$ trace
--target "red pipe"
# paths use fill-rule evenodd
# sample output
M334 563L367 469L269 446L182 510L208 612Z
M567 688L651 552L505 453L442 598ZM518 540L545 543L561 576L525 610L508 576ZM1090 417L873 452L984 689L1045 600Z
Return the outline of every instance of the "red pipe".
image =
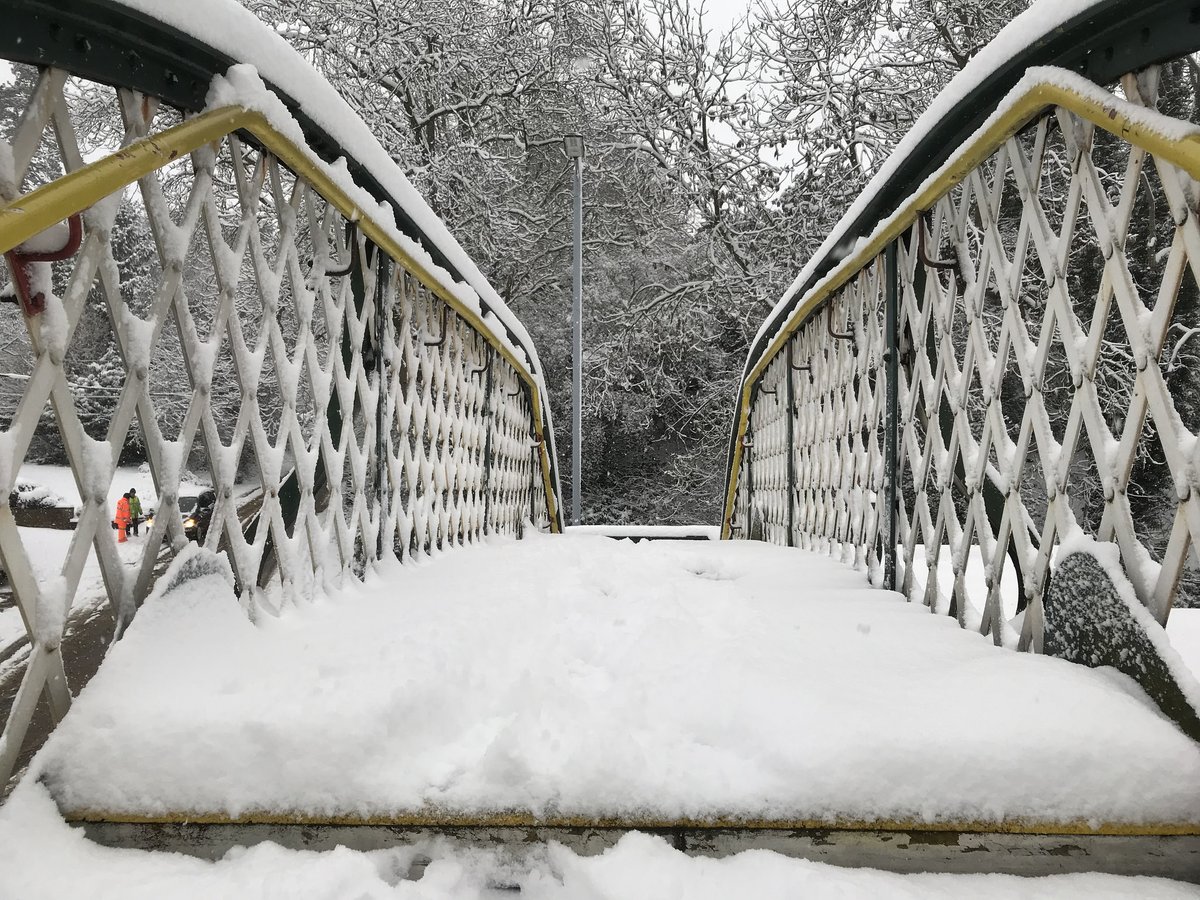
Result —
M27 266L31 263L64 261L74 255L81 246L83 234L81 215L77 213L68 218L69 236L64 246L55 251L35 252L24 252L17 248L5 254L12 276L15 289L26 316L31 317L39 314L45 310L45 297L43 292L32 293L32 287Z

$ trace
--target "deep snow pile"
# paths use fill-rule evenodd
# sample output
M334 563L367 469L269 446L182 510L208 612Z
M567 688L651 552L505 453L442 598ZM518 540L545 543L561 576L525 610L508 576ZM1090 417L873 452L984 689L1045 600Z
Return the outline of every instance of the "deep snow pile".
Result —
M784 857L768 851L748 851L726 859L688 858L657 837L631 833L601 856L581 857L556 844L534 851L521 864L507 860L496 850L458 848L440 841L363 853L342 848L322 853L288 850L271 843L233 850L215 864L175 854L110 849L94 845L63 823L42 788L26 782L0 810L0 896L34 900L225 900L347 900L490 900L518 896L532 900L782 900L788 898L955 900L966 897L990 900L1052 897L1056 900L1195 900L1200 894L1196 887L1164 880L1088 874L1030 878L1000 875L898 875L867 869L846 869Z
M569 535L597 535L615 538L661 539L720 540L720 526L697 525L574 525L565 527L565 533Z
M156 508L158 500L153 478L147 466L122 466L115 469L111 483L107 488L107 505L114 513L118 498L131 488L136 489L146 512ZM19 480L34 482L61 496L68 505L77 506L82 502L74 474L70 467L27 463L20 468ZM207 482L199 479L191 473L184 473L180 483L180 493L184 495L197 493L212 486ZM252 485L240 483L234 489L239 493L250 489Z
M43 485L24 480L17 480L10 495L10 506L17 508L48 508L65 506L65 501L62 497Z
M999 649L947 619L867 586L862 575L823 556L751 543L629 543L587 536L541 537L449 552L426 564L388 567L359 587L251 624L223 580L211 576L149 602L32 765L64 809L135 813L289 811L311 815L383 816L406 811L466 812L520 810L543 815L968 820L1200 821L1200 751L1161 716L1123 675Z

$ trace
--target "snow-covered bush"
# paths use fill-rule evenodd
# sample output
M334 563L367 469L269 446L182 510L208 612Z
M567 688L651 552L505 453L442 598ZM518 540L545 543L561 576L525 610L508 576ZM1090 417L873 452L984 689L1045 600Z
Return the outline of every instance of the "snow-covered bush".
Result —
M18 509L47 508L63 507L68 505L63 498L46 487L27 481L18 481L10 494L9 503L11 508Z

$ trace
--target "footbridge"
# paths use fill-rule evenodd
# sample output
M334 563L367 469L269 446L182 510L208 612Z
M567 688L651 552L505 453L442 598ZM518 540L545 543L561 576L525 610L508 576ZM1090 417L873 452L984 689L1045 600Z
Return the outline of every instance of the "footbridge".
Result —
M900 871L1160 874L1200 882L1200 685L1166 635L1172 608L1199 604L1200 472L1195 336L1200 330L1200 103L1194 86L1200 22L1192 3L1095 2L1025 17L976 58L902 143L763 324L747 359L729 440L723 520L710 531L599 534L565 528L542 363L525 329L349 106L281 38L232 3L207 22L204 7L117 0L12 1L0 37L19 100L0 145L0 247L7 264L5 335L16 392L0 435L0 559L9 585L5 613L21 628L0 659L5 840L20 847L21 816L60 817L98 844L219 856L236 844L372 849L428 836L520 849L555 840L595 853L632 829L662 834L687 852L720 855L748 848ZM74 528L53 541L27 521L31 482L57 460L77 507ZM123 544L111 526L113 503L138 477L155 504L144 534ZM80 609L109 613L84 629Z

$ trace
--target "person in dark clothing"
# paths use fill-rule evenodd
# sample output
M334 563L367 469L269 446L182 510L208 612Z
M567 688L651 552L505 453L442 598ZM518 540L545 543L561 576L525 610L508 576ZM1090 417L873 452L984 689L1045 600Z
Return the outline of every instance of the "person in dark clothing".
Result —
M130 516L130 523L132 534L138 537L140 524L143 518L141 502L136 493L136 489L131 488L126 496L129 498Z
M189 528L185 523L185 532L190 539L203 543L206 538L215 508L216 494L211 490L205 490L200 493L197 499L197 505L188 520L192 523Z

